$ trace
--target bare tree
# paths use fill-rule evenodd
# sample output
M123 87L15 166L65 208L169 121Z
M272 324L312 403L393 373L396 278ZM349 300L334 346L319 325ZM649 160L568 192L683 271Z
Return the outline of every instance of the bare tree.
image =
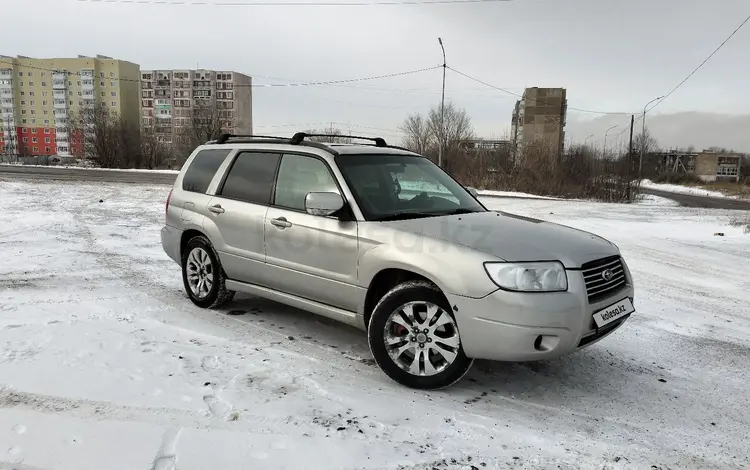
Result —
M335 128L331 125L330 127L322 130L316 130L314 129L305 131L305 133L310 134L318 134L322 136L310 137L308 140L326 143L351 143L352 139L348 137L339 129Z
M443 121L444 155L449 156L456 153L460 149L461 143L466 140L471 139L474 135L471 119L465 109L456 107L451 101L445 104ZM440 106L436 106L431 109L429 113L429 126L438 141L440 140L441 116Z
M214 103L208 103L192 108L192 113L185 126L181 127L176 136L176 146L179 153L188 155L191 152L198 146L204 144L208 141L217 139L220 135L231 131L232 125L231 120L223 115L222 110Z
M157 168L171 157L171 145L166 143L161 140L152 126L145 126L141 128L140 139L140 152L142 157L142 161L145 168L152 169Z
M644 156L650 153L655 152L659 150L659 146L657 140L651 135L650 131L647 127L644 133L638 134L633 136L633 149L634 155L640 155L642 146L644 150Z
M427 118L420 114L414 113L407 117L399 128L400 131L404 133L405 137L402 145L407 148L417 153L425 155L429 153L437 144L437 140L433 134Z
M79 136L83 142L84 158L103 168L120 168L133 167L137 168L141 166L141 154L139 146L140 136L139 128L132 123L127 122L118 114L103 106L93 106L80 109L78 113L71 118L70 134Z
M437 155L440 142L441 116L440 105L432 107L426 116L415 114L408 116L399 128L406 135L402 145L409 149L435 159ZM465 152L462 148L461 143L472 138L474 134L470 118L465 109L458 108L451 102L447 102L444 108L443 126L445 143L443 155L446 162Z

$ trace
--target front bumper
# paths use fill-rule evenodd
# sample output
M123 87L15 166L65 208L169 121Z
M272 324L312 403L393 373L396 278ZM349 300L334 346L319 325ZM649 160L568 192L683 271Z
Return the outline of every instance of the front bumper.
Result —
M456 317L464 351L470 358L504 361L524 361L548 359L560 356L595 343L617 329L626 321L627 317L605 326L597 331L592 317L595 312L626 298L634 299L634 292L629 271L627 275L628 284L608 298L589 305L583 276L580 271L568 271L568 291L556 293L521 293L499 290L483 298L478 299L452 295L446 295Z

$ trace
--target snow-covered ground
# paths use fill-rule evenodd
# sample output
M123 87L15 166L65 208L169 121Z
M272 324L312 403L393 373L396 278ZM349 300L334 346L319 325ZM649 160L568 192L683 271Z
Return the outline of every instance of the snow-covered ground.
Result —
M747 468L750 421L750 236L728 225L735 212L674 207L655 200L636 205L521 199L486 199L489 206L591 230L618 243L637 281L636 315L617 333L595 346L558 360L524 364L478 363L464 380L450 389L428 393L405 389L386 378L372 362L364 333L294 309L242 295L221 312L195 308L184 295L178 267L162 253L159 238L168 186L29 182L0 182L0 439L0 468L74 470L102 469L203 470L265 469L582 468Z
M669 192L694 195L703 196L722 198L728 198L737 199L737 196L727 195L719 191L707 190L699 187L691 186L686 186L677 184L657 183L647 179L645 179L640 182L642 187Z

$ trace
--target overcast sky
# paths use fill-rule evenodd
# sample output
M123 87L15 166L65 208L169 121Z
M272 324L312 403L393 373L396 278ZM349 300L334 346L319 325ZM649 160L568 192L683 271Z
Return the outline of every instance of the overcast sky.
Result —
M239 71L254 76L256 84L285 83L274 76L297 81L351 79L432 67L443 62L437 36L443 37L449 66L499 87L521 94L525 86L566 87L570 107L608 111L640 112L647 101L671 90L750 14L750 0L521 0L480 4L366 6L222 6L92 3L75 0L3 0L0 9L3 30L0 54L51 57L102 54L138 63L143 68L208 68ZM397 128L407 114L426 111L439 103L442 73L439 69L408 76L336 86L254 88L254 117L256 133L286 132L333 123L337 127L398 140ZM669 122L670 114L692 112L689 130L656 136L664 146L688 145L727 139L714 145L750 148L750 129L738 125L736 133L700 135L704 113L715 113L707 119L746 119L742 116L724 116L750 113L750 25L746 26L699 72L653 112L657 122ZM502 137L508 130L515 97L471 81L448 70L446 98L469 111L479 137ZM600 140L606 128L620 122L625 126L630 116L601 116L569 112L568 137L579 142L594 132Z

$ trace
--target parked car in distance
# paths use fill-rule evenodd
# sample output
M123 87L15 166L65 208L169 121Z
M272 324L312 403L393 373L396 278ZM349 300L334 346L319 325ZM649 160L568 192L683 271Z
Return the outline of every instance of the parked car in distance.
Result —
M310 141L308 135L300 132L291 138L225 135L194 150L179 173L166 204L166 222L160 234L165 252L181 266L185 289L192 303L213 309L229 302L237 291L267 298L358 327L365 331L374 360L389 377L408 387L431 389L449 386L465 375L475 359L522 361L549 359L589 346L617 330L634 311L632 277L616 245L600 237L564 226L508 213L488 210L473 193L424 156L386 144L383 139L368 139L374 144L326 144Z

